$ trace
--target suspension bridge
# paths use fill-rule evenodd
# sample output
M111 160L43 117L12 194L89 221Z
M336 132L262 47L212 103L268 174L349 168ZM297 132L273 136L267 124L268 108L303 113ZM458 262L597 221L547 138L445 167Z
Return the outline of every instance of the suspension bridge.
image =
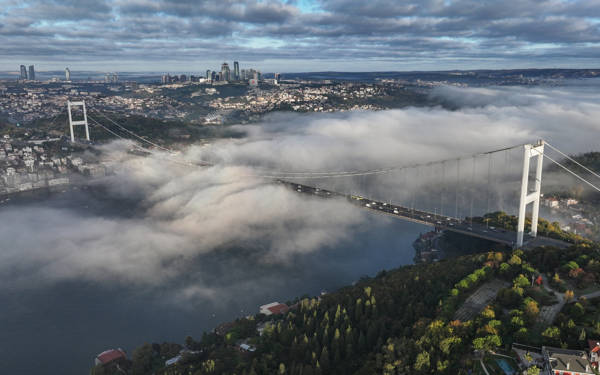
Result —
M343 198L355 206L404 220L432 226L439 230L446 230L519 248L528 244L567 247L567 243L537 235L542 182L543 160L548 160L571 175L581 183L599 192L600 188L588 179L588 175L600 179L600 175L578 162L549 143L540 140L531 144L522 144L455 158L374 169L338 171L286 171L264 168L253 168L254 173L244 177L267 178L301 193L323 198ZM71 139L75 143L74 126L85 126L87 140L89 141L88 119L92 121L92 125L119 138L134 140L138 150L147 153L158 150L168 153L167 161L191 167L212 166L216 164L203 160L186 160L180 157L176 151L135 133L99 110L92 108L93 116L86 112L85 102L68 102L69 124ZM518 227L513 231L473 222L474 210L491 213L494 202L510 200L512 196L518 201ZM577 165L588 174L584 177L568 166L548 155L547 148ZM82 106L83 120L74 121L71 112L71 106ZM526 210L531 204L531 221L529 234L525 232ZM398 193L393 197L385 196L390 190ZM493 177L500 171L500 177ZM497 159L503 155L504 161ZM513 161L517 162L516 170Z

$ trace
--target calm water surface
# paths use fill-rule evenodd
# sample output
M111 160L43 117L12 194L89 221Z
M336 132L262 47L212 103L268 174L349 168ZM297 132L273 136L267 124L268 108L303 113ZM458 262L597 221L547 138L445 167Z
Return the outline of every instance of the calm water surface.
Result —
M130 353L135 347L147 342L172 341L182 343L187 334L197 338L220 323L251 313L256 313L259 305L274 301L285 302L303 294L316 295L322 290L332 290L351 283L364 275L374 275L381 270L412 263L414 252L411 243L420 232L428 231L427 227L401 221L378 215L369 215L368 222L343 243L307 254L297 255L290 262L271 264L252 261L249 254L259 248L261 244L250 244L248 248L223 249L197 258L194 270L167 284L152 288L119 284L108 284L74 280L31 286L26 289L10 290L0 288L0 363L3 372L17 374L88 374L95 355L108 348L121 347ZM112 202L79 190L68 194L53 194L42 199L20 198L0 205L0 219L7 220L3 210L25 207L64 207L83 212L87 215L116 216L136 215L136 208L120 202ZM217 291L213 296L181 299L181 291L196 282Z

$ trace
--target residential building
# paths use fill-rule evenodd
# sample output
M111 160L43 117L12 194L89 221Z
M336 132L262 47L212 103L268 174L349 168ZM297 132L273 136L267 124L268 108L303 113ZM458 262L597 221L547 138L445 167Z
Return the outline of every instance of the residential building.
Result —
M243 343L239 345L240 350L243 351L252 352L256 351L256 347L253 346L246 343Z
M566 201L566 205L568 206L577 205L579 203L578 200L571 198L567 198Z
M592 367L596 369L597 370L599 369L600 355L600 339L596 340L588 340L589 354L589 360L591 363Z
M548 198L544 199L544 205L551 208L558 208L559 206L559 200L556 198L555 198L551 197L553 198Z
M126 355L124 351L123 350L119 348L120 349L110 349L103 352L97 355L95 359L95 364L98 365L100 364L105 365L114 361L121 359L126 359Z
M261 306L260 305L259 312L265 315L281 314L286 313L289 309L289 307L285 304L283 304L278 302L274 302Z
M594 375L594 372L589 361L586 352L581 350L571 350L542 346L542 354L544 358L544 369L548 374L557 375Z

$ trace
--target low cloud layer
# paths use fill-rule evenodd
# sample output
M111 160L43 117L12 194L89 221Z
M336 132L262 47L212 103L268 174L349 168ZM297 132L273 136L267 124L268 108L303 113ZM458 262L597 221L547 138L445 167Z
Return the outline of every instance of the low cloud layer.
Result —
M115 162L117 174L105 180L107 205L114 207L126 199L136 202L126 214L100 213L81 206L36 204L2 206L0 210L2 249L0 253L0 284L10 288L41 285L61 280L81 279L110 284L129 283L154 287L194 270L194 262L232 248L253 249L243 253L249 264L286 264L299 254L324 251L349 239L369 215L341 200L310 199L260 176L273 171L332 171L379 168L452 158L545 138L566 152L575 153L598 149L600 105L587 90L576 87L540 89L464 89L440 88L434 95L464 107L454 112L439 108L413 108L391 111L304 115L274 114L260 124L239 126L248 135L241 139L216 141L209 145L189 147L176 157L159 153L143 158L127 154L128 144L119 142L105 146L106 159ZM378 197L405 200L412 191L422 191L434 181L439 181L440 172L433 169L418 175L414 171L362 182ZM196 282L181 289L181 298L211 298L216 289ZM356 178L349 182L342 179L311 181L323 187L360 191L362 181ZM212 161L216 166L192 168L172 162L179 159ZM496 170L508 167L508 159L495 159ZM464 175L460 182L467 185L470 167L461 164ZM519 150L509 157L519 170ZM518 183L506 182L507 189L514 190ZM488 161L476 165L483 170Z

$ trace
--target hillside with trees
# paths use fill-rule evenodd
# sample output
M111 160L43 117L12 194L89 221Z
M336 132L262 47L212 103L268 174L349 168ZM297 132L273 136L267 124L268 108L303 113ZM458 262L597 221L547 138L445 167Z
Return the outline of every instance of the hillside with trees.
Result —
M199 339L185 338L185 351L177 344L145 344L131 352L131 361L118 367L98 365L90 372L95 375L127 372L131 374L227 374L248 375L271 374L307 375L330 374L456 374L481 373L478 356L485 352L509 353L513 342L530 345L550 345L581 349L587 337L600 337L599 300L576 300L579 296L599 286L600 256L598 243L580 242L565 250L543 247L527 251L491 252L460 257L435 263L406 266L387 272L383 271L373 278L364 278L356 284L321 297L297 299L286 314L267 316L260 314L239 319L217 332L206 333ZM507 286L499 290L496 297L472 318L464 321L456 319L455 314L464 301L481 285L493 279ZM567 302L550 325L544 321L540 310L558 303L551 289L563 294ZM165 361L178 354L182 355L176 363L166 366ZM264 328L262 335L257 332L258 327Z

